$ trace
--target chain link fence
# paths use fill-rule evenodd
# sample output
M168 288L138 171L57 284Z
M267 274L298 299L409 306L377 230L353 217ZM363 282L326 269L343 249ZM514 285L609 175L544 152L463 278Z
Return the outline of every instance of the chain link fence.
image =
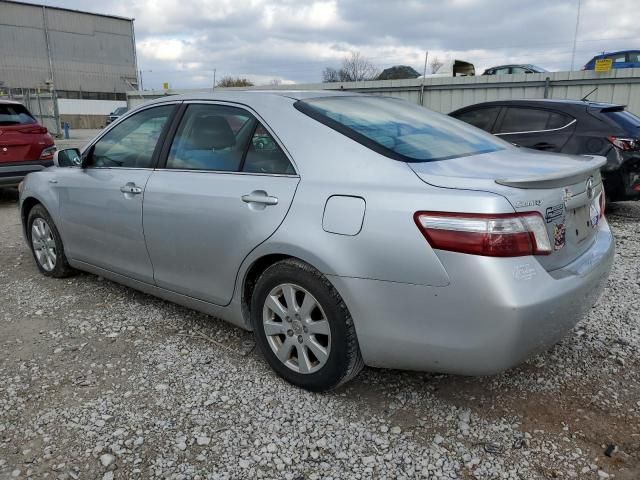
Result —
M39 122L43 126L48 129L51 134L57 138L61 137L61 127L57 96L55 90L49 91L43 91L40 89L8 88L0 86L0 99L7 99L17 101L23 104Z

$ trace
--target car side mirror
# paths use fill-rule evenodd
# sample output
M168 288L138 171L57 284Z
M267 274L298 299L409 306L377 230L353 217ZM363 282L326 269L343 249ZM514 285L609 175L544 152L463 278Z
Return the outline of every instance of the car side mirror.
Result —
M81 164L81 158L79 149L75 148L71 148L69 149L59 150L54 153L53 162L56 167L79 167Z

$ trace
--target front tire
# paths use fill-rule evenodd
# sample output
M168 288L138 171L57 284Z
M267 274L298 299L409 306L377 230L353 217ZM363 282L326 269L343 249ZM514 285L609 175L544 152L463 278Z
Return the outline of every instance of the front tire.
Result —
M69 265L66 258L61 238L53 220L45 208L40 204L33 207L29 213L27 223L27 233L31 249L38 268L43 275L57 278L63 278L69 276L75 272Z
M344 302L336 290L322 274L304 262L294 259L288 259L276 263L266 269L258 279L251 300L251 319L257 344L270 365L278 375L294 385L312 391L326 391L337 387L355 377L364 366L358 344L353 321Z

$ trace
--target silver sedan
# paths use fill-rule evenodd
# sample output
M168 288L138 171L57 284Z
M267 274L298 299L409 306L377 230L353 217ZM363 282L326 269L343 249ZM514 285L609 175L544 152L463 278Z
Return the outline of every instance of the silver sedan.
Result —
M20 205L26 239L42 274L60 278L80 269L212 315L254 332L257 343L271 367L289 382L315 392L334 388L354 377L365 366L471 374L497 373L554 344L589 310L603 290L614 256L614 243L604 215L604 195L600 174L603 158L544 154L517 148L469 125L397 99L341 93L283 92L242 92L166 97L126 113L81 150L59 150L52 168L29 175L21 186Z

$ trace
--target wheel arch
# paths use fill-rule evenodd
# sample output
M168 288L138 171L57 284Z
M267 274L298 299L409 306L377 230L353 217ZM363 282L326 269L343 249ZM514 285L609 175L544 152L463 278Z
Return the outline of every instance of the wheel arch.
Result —
M278 262L287 259L294 259L305 263L319 272L326 276L329 272L326 265L312 254L307 256L302 252L295 252L298 254L286 253L281 253L285 250L279 251L275 250L273 251L265 252L255 255L248 261L248 265L240 278L242 279L240 286L240 301L242 316L245 324L248 329L252 329L250 318L251 308L250 310L251 299L256 283L261 274L269 267ZM335 287L331 281L327 278L328 281Z
M27 222L29 214L33 208L37 205L42 205L46 210L46 206L37 198L33 196L30 196L25 198L22 202L21 207L20 216L23 229L23 233L26 239L29 240L29 234L27 226Z

